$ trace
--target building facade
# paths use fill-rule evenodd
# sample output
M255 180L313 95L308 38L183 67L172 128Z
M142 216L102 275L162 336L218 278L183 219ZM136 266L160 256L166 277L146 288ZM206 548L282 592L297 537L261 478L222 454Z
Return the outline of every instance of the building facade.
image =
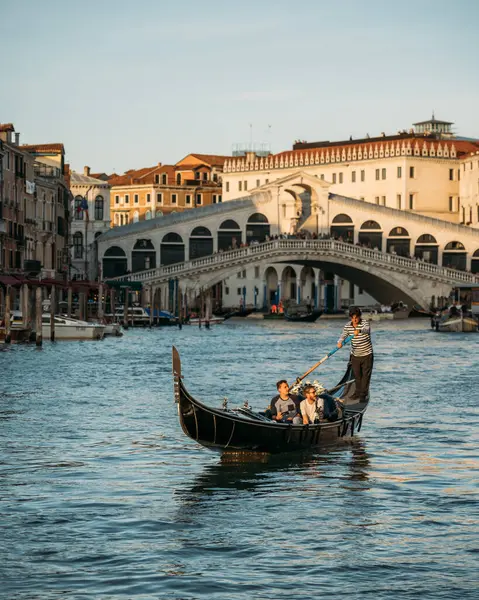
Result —
M223 165L227 157L210 155L190 154L174 165L163 165L159 163L156 167L152 167L128 171L123 175L113 175L107 180L111 186L111 218L113 227L120 226L194 208L222 202L222 175Z
M452 135L450 123L434 119L415 124L417 131L400 132L396 135L339 142L296 143L292 150L261 158L252 153L232 158L225 163L223 178L223 196L225 200L241 197L250 191L269 183L286 177L299 169L331 184L331 192L377 205L403 210L460 224L462 218L461 191L461 181L464 157L479 150L479 141L461 139ZM292 193L290 189L284 188L279 191L277 201L281 213ZM295 191L294 198L299 204L301 194Z
M101 234L109 230L111 221L110 212L110 184L106 181L90 177L90 167L85 167L82 175L72 170L70 177L70 189L72 196L72 209L70 258L70 278L86 280L95 280L100 274L98 267L96 241Z

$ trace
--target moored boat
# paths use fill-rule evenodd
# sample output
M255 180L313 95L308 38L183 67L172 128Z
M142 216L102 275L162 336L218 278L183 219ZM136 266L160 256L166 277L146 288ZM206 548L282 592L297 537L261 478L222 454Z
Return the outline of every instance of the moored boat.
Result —
M431 325L436 331L443 332L462 332L466 333L478 331L478 322L473 316L465 316L459 312L458 314L443 316L436 316L431 319Z
M352 399L355 389L350 366L337 386L331 390L344 402L345 409L341 418L336 421L322 421L316 424L304 425L296 425L276 422L257 412L252 411L246 404L243 408L229 409L225 405L221 408L213 408L194 398L186 388L183 379L180 356L177 349L173 346L173 359L174 393L181 427L186 435L205 447L222 452L231 452L280 453L315 448L332 444L346 438L350 438L360 429L368 402L359 403Z
M87 322L61 315L55 315L54 320L55 340L100 340L104 338L105 326L101 324ZM43 313L42 318L42 337L47 340L50 336L51 330L51 315L48 313ZM19 311L12 311L12 321L13 325L23 323L22 313Z
M291 313L287 312L285 315L285 320L292 322L314 322L322 315L323 311L321 310L312 310L312 311L301 313L302 312Z

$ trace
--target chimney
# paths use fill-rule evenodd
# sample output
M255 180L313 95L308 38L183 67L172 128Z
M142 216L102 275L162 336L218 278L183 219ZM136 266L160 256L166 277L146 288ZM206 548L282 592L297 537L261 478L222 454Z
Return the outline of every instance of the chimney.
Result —
M15 132L15 145L19 146L20 142L20 134L19 132Z
M161 167L162 165L162 163L160 162L158 162L158 167Z
M88 166L84 166L84 175L86 176L90 176L90 167Z

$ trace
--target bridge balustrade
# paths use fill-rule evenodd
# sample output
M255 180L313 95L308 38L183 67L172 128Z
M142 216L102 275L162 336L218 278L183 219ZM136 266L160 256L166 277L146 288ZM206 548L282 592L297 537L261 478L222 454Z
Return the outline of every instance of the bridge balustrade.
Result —
M285 250L290 251L304 250L309 252L331 252L343 257L354 257L373 262L379 265L388 265L431 275L457 282L479 282L479 277L474 274L395 255L384 253L380 251L333 240L288 240L274 240L209 256L144 271L116 278L125 281L141 281L148 282L162 279L163 280L211 266L240 262L250 257L260 255L265 259L270 258L273 263L277 254L283 254Z

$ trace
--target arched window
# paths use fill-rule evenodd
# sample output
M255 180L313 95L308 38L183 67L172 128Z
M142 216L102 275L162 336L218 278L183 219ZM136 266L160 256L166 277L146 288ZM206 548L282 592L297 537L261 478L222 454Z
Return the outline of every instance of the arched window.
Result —
M240 247L242 240L242 232L237 222L231 219L228 219L221 223L217 234L218 242L218 251L225 251Z
M238 230L240 229L238 224L234 220L230 219L229 219L225 221L220 225L219 229L234 230Z
M395 227L390 231L389 236L390 237L409 237L409 233L408 232L405 228L399 227Z
M121 248L117 246L113 246L106 250L103 257L103 277L117 277L125 274L127 270L127 259L125 251Z
M381 227L376 221L372 220L368 220L362 224L360 229L375 230L381 230Z
M455 250L464 251L465 249L464 245L461 242L457 241L453 241L448 243L445 247L445 251Z
M429 234L424 234L418 237L416 244L437 244L437 242L435 237Z
M138 239L135 244L132 253L132 272L136 272L153 268L156 268L156 253L154 245L150 239Z
M250 216L248 220L248 224L254 223L265 224L269 223L268 219L267 218L264 214L260 213L254 213L254 214Z
M139 212L137 209L135 212L134 210L133 217L133 222L136 223L139 221Z
M147 210L145 213L145 220L150 220L152 216L151 210Z
M74 219L77 220L83 220L83 210L82 206L84 198L81 196L76 196L74 202Z
M270 226L269 222L267 218L264 214L260 213L253 213L249 218L246 227L246 241L248 244L252 242L264 242L270 234Z
M82 259L83 257L83 234L80 232L76 232L73 236L73 258L76 259Z
M94 211L94 216L95 220L103 220L104 216L104 201L103 196L99 195L95 198Z
M181 173L177 173L176 176L176 183L177 185L181 185Z
M178 234L174 232L170 232L164 236L161 243L160 260L162 266L185 261L185 248L182 237Z
M179 234L172 232L170 232L163 237L162 242L163 243L183 243L183 239L182 238Z
M210 255L213 253L213 240L211 232L207 227L199 226L194 228L190 235L189 252L189 259L195 259Z
M473 258L479 258L479 249L477 249L473 254Z
M353 221L348 215L344 214L340 214L336 216L333 219L332 223L353 223Z
M104 257L113 258L126 258L126 254L124 250L121 248L117 246L112 246L105 251L104 256Z

